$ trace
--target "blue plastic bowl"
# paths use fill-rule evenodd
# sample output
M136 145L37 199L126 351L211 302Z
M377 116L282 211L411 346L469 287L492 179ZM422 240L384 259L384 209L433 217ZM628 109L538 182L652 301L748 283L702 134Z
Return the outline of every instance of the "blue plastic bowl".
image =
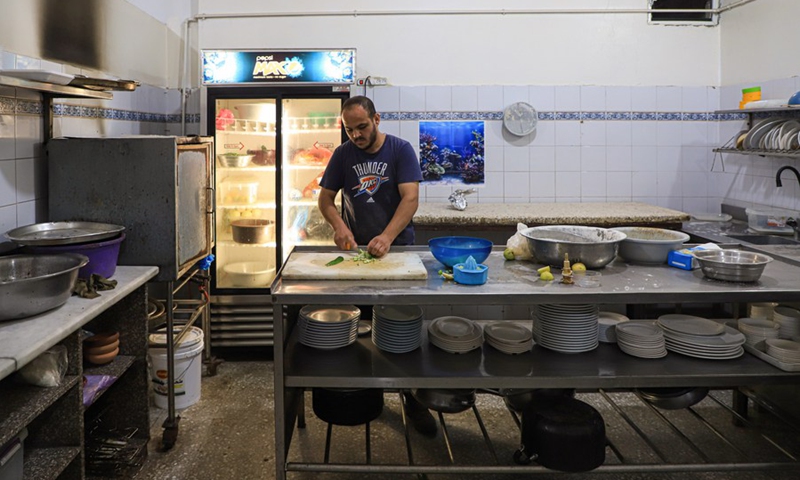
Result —
M493 246L492 242L483 238L454 236L442 237L434 238L428 241L429 248L435 258L448 267L452 267L456 264L465 262L471 254L477 263L482 263L487 259Z

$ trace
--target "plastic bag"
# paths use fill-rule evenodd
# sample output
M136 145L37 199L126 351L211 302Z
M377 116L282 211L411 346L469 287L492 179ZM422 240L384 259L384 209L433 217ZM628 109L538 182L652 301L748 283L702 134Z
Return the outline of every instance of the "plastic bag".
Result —
M517 223L517 231L507 242L507 248L510 248L514 253L514 258L518 260L529 260L534 258L529 246L527 239L518 232L528 228L524 223Z
M25 366L18 372L17 377L23 382L42 387L54 387L61 384L66 374L68 364L67 349L64 345L56 345L41 354Z

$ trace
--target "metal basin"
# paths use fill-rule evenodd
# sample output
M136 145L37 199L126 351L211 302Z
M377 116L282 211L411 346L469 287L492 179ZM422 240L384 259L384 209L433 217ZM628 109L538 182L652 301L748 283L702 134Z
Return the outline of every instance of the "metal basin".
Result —
M38 255L23 254L0 257L0 321L26 318L61 306L69 299L76 281L79 269L88 263L89 259L85 255L75 254Z
M693 252L698 261L705 276L713 279L740 282L754 282L758 280L767 264L774 259L763 254L738 250L702 250Z
M616 258L619 243L627 238L625 233L614 230L596 227L560 225L549 226L532 227L518 232L527 239L531 251L538 262L555 267L561 267L567 253L571 262L581 262L588 268L602 268Z
M791 238L768 235L751 235L747 234L743 235L728 234L727 236L734 239L757 245L800 245L800 242L797 241Z
M432 410L444 413L460 413L472 407L476 400L476 389L414 389L412 393L415 399L428 408Z

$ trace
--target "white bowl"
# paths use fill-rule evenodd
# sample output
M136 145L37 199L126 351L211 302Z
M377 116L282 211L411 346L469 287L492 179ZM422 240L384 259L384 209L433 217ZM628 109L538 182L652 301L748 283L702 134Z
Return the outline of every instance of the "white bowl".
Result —
M670 251L680 249L684 243L690 239L689 235L682 232L658 228L644 227L618 227L612 229L626 234L626 238L620 243L618 253L620 257L627 262L639 264L661 264L666 263Z
M260 288L267 287L275 274L275 267L267 262L240 262L223 265L223 269L234 286L254 288Z

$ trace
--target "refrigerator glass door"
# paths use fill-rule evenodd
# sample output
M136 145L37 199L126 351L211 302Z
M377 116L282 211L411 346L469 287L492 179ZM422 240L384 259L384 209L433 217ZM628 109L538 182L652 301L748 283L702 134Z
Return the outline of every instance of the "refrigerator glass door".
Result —
M295 245L333 245L333 230L323 217L317 206L320 189L319 183L334 149L341 144L342 138L340 116L341 98L322 98L318 99L284 99L282 105L282 207L283 211L282 240L282 253L284 262Z
M276 196L276 174L276 101L268 99L259 100L247 99L218 99L216 103L215 127L216 131L216 259L214 265L218 288L268 288L276 273L278 240L276 236L277 207Z

